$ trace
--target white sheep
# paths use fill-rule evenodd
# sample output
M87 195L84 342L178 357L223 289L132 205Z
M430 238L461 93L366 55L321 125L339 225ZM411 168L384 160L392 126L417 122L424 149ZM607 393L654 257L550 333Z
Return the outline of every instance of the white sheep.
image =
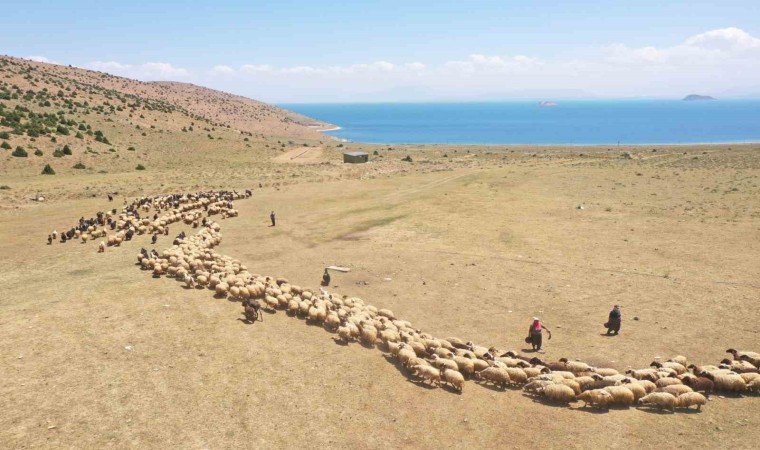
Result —
M566 404L576 400L576 395L572 388L563 384L550 384L537 391L552 402L564 403Z
M645 406L649 405L658 407L660 409L668 409L672 412L675 412L675 407L677 404L677 398L671 394L664 392L653 392L638 400L638 404L641 406Z
M679 395L677 398L677 406L681 408L688 408L691 406L697 406L697 410L701 410L701 406L706 404L707 400L705 396L700 393L694 392L689 392Z
M463 375L458 371L446 368L440 368L440 378L442 382L445 382L451 385L457 390L461 393L463 389L465 381Z

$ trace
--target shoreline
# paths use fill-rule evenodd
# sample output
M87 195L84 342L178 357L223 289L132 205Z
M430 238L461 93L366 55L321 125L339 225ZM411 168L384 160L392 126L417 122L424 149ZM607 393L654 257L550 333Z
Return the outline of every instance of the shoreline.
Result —
M677 147L690 146L725 145L760 145L760 139L753 141L738 141L716 142L676 143L632 143L628 144L620 143L558 143L554 144L526 143L413 143L389 142L345 141L357 144L387 146L387 145L406 146L446 146L450 147L459 146L482 147L512 146L521 147L617 147L621 148L626 147L663 146Z

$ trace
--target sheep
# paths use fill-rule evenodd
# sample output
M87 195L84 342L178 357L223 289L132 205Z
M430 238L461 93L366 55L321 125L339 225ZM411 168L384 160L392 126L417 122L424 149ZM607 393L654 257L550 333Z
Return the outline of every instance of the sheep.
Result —
M434 354L431 359L433 366L441 368L445 368L453 370L458 370L458 364L453 360L445 358L441 358Z
M637 401L647 395L651 391L647 391L647 389L644 385L639 382L635 381L632 381L622 384L632 392L634 396L634 400Z
M655 367L659 369L669 369L673 371L678 375L685 373L687 370L687 368L680 364L676 362L667 362L669 361L663 362L653 361L649 366Z
M625 373L631 376L636 379L641 380L645 379L654 382L656 381L658 377L656 373L658 372L654 369L649 368L645 369L641 369L637 370L632 369L628 369Z
M452 386L461 393L463 390L464 383L465 381L463 376L460 372L446 368L440 368L440 378L442 382L446 382Z
M682 381L684 385L691 387L693 391L703 392L708 398L712 392L714 388L714 382L706 377L696 376L692 375L684 377Z
M370 346L374 346L377 340L378 333L376 328L370 325L363 325L360 330L361 339L364 344Z
M707 398L703 395L699 393L695 392L689 392L679 395L677 398L677 407L682 408L688 408L691 406L697 406L697 410L701 410L701 406L706 404Z
M475 370L475 366L472 359L460 356L455 356L452 358L457 365L460 372L466 377L472 376Z
M433 384L440 385L441 381L441 374L440 370L429 366L421 365L416 365L412 367L412 373L419 377L423 378L423 382L425 381L429 381Z
M417 357L413 350L405 346L398 351L396 355L398 359L401 364L408 367L408 361Z
M760 394L760 378L755 378L747 384L746 390L754 394Z
M508 373L510 381L515 384L522 384L527 383L528 379L526 373L522 369L518 368L507 368L504 370Z
M634 404L635 400L634 394L628 387L624 386L608 386L603 389L608 392L612 395L612 400L608 405L614 405L628 407Z
M666 392L671 394L677 397L683 394L693 392L693 390L691 387L681 384L672 385L663 387L658 389L657 392Z
M554 384L554 382L549 380L539 380L532 380L522 387L524 391L529 393L536 394L540 393L543 388L551 384Z
M226 297L228 293L229 287L228 283L221 282L217 284L214 287L216 295L222 297Z
M740 376L744 379L745 383L749 384L750 383L756 379L760 378L760 373L748 372L744 373L741 373Z
M734 372L741 373L757 373L759 369L750 362L746 360L735 360L725 359L721 361L721 365L720 368L724 366Z
M589 365L585 363L578 361L570 361L566 358L561 358L558 362L565 363L567 371L574 373L587 372L591 372L595 370Z
M510 383L510 376L506 369L499 368L493 367L489 367L485 369L474 374L474 378L488 382L494 384L503 388Z
M613 395L603 389L595 389L586 391L577 396L578 400L584 401L584 407L591 406L597 408L607 408L613 400Z
M707 372L703 375L713 381L715 390L720 391L736 393L740 394L746 391L747 385L743 378L737 374L716 374L711 372Z
M106 242L102 241L99 244L98 249L98 253L102 253L105 252L106 246Z
M662 388L666 386L682 384L682 381L677 378L668 377L664 378L661 378L656 381L655 384L658 388Z
M576 394L571 387L561 384L549 384L538 391L550 401L567 404L576 400Z
M604 377L618 375L619 373L617 370L609 368L596 368L595 367L594 372Z
M683 366L687 366L688 361L686 357L681 355L677 355L667 361L670 362L674 362L679 364Z
M677 404L677 398L671 394L664 392L655 392L648 395L638 400L638 406L655 406L661 410L664 409L668 409L672 412L675 412L675 407Z
M733 355L734 359L747 361L751 363L756 367L760 367L760 353L748 351L738 351L734 349L729 349L725 351Z

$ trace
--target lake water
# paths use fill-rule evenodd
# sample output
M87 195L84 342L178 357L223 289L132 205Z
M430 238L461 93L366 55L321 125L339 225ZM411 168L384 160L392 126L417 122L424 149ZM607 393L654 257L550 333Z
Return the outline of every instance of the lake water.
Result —
M542 107L531 101L463 103L381 103L331 104L289 104L280 106L341 127L341 129L327 134L350 141L391 144L415 143L486 144L662 144L738 142L760 142L760 100L722 100L689 102L678 100L636 100L602 101L559 101L556 107Z

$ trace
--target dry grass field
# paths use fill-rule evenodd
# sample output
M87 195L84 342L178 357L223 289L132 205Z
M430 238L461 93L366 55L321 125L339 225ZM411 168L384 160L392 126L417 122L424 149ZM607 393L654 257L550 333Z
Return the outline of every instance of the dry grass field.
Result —
M645 367L655 358L683 354L696 363L718 363L728 347L760 351L760 150L757 145L611 148L376 146L353 144L342 147L319 136L283 145L282 137L259 134L252 148L240 139L233 146L234 126L222 141L156 132L145 155L147 171L133 171L133 162L92 158L104 172L65 170L54 176L42 176L37 162L0 156L0 209L0 410L0 448L491 448L756 448L760 432L760 399L714 397L701 412L660 413L632 408L606 411L548 405L514 390L501 391L468 381L462 394L419 384L378 349L335 343L335 335L278 311L253 324L244 324L240 303L212 297L210 290L190 290L171 278L154 279L134 263L139 247L152 247L145 236L98 255L95 243L46 244L46 235L137 196L218 188L255 189L252 198L235 202L241 216L221 221L224 240L216 250L244 261L251 272L281 277L316 290L325 265L348 266L352 272L333 275L330 292L362 297L368 304L388 308L428 333L521 351L531 316L539 315L554 333L541 357L577 359L614 368ZM623 329L619 337L602 337L605 316L615 302L623 306ZM347 148L377 151L369 165L341 165L340 153ZM113 141L126 142L126 127L116 128ZM277 212L278 226L269 228L269 211ZM161 237L156 249L169 248L169 237ZM30 200L38 191L46 196L44 203ZM306 161L295 158L307 143ZM113 204L104 193L119 191ZM172 225L171 236L186 227Z

